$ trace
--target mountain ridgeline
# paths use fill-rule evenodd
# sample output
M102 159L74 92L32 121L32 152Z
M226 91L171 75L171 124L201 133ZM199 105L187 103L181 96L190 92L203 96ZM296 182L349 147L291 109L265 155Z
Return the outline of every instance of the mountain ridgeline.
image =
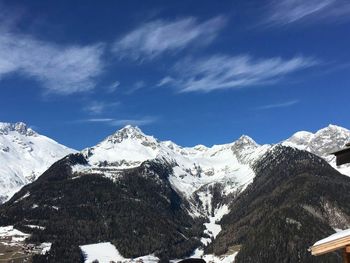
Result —
M340 256L336 253L315 258L308 252L308 248L316 241L332 233L337 229L350 228L350 205L346 202L350 197L350 178L334 169L334 159L325 156L320 148L332 138L343 138L342 145L350 135L350 131L336 126L330 126L315 134L300 133L277 145L259 145L246 135L232 143L209 148L201 145L190 148L181 147L169 141L163 142L142 133L138 128L127 126L96 145L79 153L71 154L56 162L35 181L25 186L0 208L0 226L13 225L18 229L31 235L26 242L37 244L49 241L53 245L47 254L34 256L34 262L66 262L84 262L78 246L92 243L111 242L124 257L132 258L152 254L160 258L161 262L188 257L196 250L196 256L215 255L228 255L238 252L234 262L341 262ZM37 225L41 228L31 228L27 225ZM312 153L316 151L319 156Z

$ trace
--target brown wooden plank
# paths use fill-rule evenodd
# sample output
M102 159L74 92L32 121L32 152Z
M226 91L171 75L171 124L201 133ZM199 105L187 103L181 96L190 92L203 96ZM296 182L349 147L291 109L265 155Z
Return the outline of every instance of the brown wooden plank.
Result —
M310 248L311 252L311 254L316 256L331 252L336 250L345 248L346 246L350 246L350 236L348 236L342 238L325 243L319 245L313 246Z

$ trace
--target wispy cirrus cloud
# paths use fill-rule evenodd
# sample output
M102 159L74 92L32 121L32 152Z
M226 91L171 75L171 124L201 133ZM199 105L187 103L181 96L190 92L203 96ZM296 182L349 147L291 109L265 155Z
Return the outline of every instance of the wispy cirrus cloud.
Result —
M16 27L22 18L21 12L10 9L0 3L0 80L8 75L13 73L20 74L38 81L46 92L65 95L90 90L96 86L96 79L102 72L106 63L102 58L105 48L104 44L100 43L89 45L64 45L42 40L32 35L20 33L20 30Z
M85 111L92 115L98 115L103 113L107 110L115 107L121 104L118 102L114 102L96 101L90 101L92 102L88 102L86 106L83 108L84 110Z
M268 6L269 10L265 19L265 24L270 25L285 25L297 22L303 20L315 21L328 22L332 21L337 22L342 22L350 19L350 2L346 0L272 0Z
M256 59L248 55L233 56L221 55L214 55L214 56L197 59L188 58L177 63L173 69L171 74L159 81L158 86L172 86L176 88L181 92L208 92L216 90L229 89L237 89L252 86L275 83L283 77L294 72L317 65L319 63L316 59L299 56L289 59L284 59L277 57L262 59Z
M127 94L125 95L130 95L143 88L146 87L146 83L144 81L140 80L141 81L137 81L123 93Z
M167 76L163 78L158 82L157 86L159 87L164 86L170 84L170 85L175 83L176 82L175 79L171 78L173 77Z
M152 59L166 52L172 52L181 50L191 44L195 44L202 45L206 43L210 43L217 35L219 31L223 28L226 23L226 18L222 16L218 16L200 23L195 17L189 17L180 19L173 21L159 20L147 23L135 29L119 39L113 44L113 50L116 55L122 57L128 57L135 60Z
M284 108L293 106L301 102L298 100L291 100L289 101L283 102L281 103L269 104L261 106L255 108L255 110L266 110L280 108Z
M139 126L143 126L148 125L154 123L159 119L155 117L150 117L149 116L145 117L136 119L125 119L105 118L92 118L88 119L80 120L77 122L96 123L101 123L112 126L123 126L128 125Z
M0 78L12 73L18 73L33 78L41 83L43 88L50 93L55 93L65 95L90 90L94 88L96 84L95 79L102 71L104 67L104 63L101 57L105 46L101 44L86 46L79 46L75 45L69 46L63 46L39 40L27 35L21 35L8 32L1 32L0 37Z
M108 93L112 93L113 92L120 86L120 82L119 81L115 81L113 82L105 88Z

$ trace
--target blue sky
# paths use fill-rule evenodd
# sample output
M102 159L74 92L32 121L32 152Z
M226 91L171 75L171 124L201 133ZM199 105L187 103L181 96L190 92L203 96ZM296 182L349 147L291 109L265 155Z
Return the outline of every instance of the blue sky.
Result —
M274 143L286 138L299 130L315 131L331 123L350 128L349 119L346 108L350 93L350 2L346 0L307 0L191 1L88 1L12 1L0 1L0 121L9 122L24 121L38 131L68 146L78 149L93 145L126 124L139 125L144 132L163 140L169 139L181 145L188 146L199 144L209 145L230 142L247 133L259 143Z

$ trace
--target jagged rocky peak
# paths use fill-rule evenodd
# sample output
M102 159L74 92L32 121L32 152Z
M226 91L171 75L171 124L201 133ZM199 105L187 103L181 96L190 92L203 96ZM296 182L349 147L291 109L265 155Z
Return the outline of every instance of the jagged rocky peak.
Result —
M242 135L236 142L241 142L247 144L252 144L257 145L257 143L250 137L246 135Z
M252 138L246 135L242 135L239 139L234 142L232 148L236 150L240 150L250 148L255 148L259 146Z
M145 135L137 126L135 126L128 125L123 128L117 131L106 139L109 142L116 143L120 143L125 140L128 139L134 139L144 141L150 141L148 140L156 141L153 136L149 136Z
M154 159L160 151L160 142L152 136L145 135L138 127L128 125L109 136L98 144L92 147L83 150L82 153L88 160L89 164L96 165L106 164L116 166L120 168L125 168L136 167L146 160Z
M329 126L320 130L316 132L314 136L310 142L309 147L310 151L317 154L321 156L325 156L334 151L344 147L346 143L350 142L350 131L342 127L330 124Z
M337 138L344 138L349 136L350 132L350 130L347 129L336 125L330 124L326 127L321 129L315 133L315 137L328 136L326 137L333 136L337 136Z
M350 141L350 131L342 127L335 125L330 124L330 125L314 133L303 131L298 132L283 142L281 144L288 146L292 146L301 149L311 151L311 152L323 157L327 157L330 153L343 147Z
M231 149L234 154L238 160L240 162L244 164L248 164L253 161L254 158L250 155L261 145L259 145L250 137L246 135L242 135L241 137L232 144Z
M9 132L16 131L21 134L23 135L30 136L36 135L36 132L35 132L24 123L22 122L12 123L8 123L0 122L0 135L7 135Z

